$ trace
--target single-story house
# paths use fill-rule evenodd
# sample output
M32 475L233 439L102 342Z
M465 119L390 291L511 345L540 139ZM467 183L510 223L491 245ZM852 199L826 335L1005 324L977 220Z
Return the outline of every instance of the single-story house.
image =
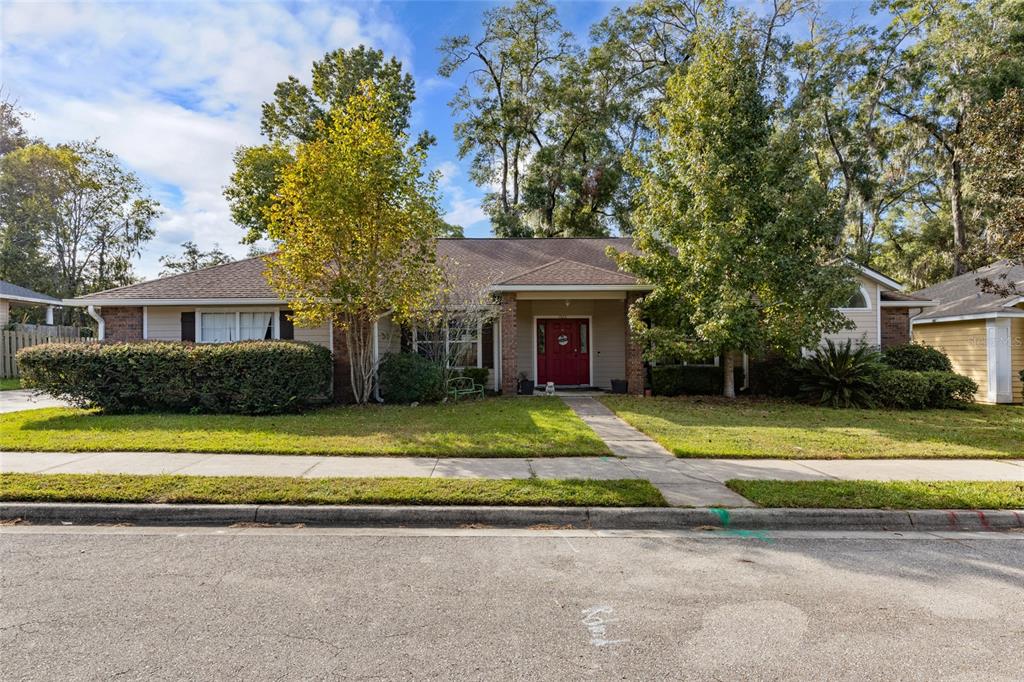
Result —
M62 305L62 300L0 279L0 328L6 327L11 321L11 307L45 306L45 320L47 325L53 325L54 307Z
M495 300L496 314L492 322L480 322L475 329L452 329L442 340L413 330L400 330L385 317L378 322L377 355L406 349L419 350L421 344L438 343L469 345L466 363L489 369L489 388L514 394L520 373L540 385L610 387L612 380L627 380L630 393L643 393L644 371L640 346L633 342L627 323L627 307L651 287L618 270L605 249L632 250L631 238L501 239L438 239L438 259L467 301L483 293ZM335 351L335 375L349 375L342 334L328 322L316 328L296 328L290 320L288 306L264 280L262 259L253 258L95 293L67 301L72 305L86 306L98 324L100 339L189 341L215 343L249 339L295 339L321 344ZM859 289L843 310L855 327L833 336L879 347L909 340L908 311L929 303L901 293L901 285L873 270L858 266ZM336 397L344 399L348 381L336 381Z
M969 376L978 383L977 401L988 403L1019 403L1024 401L1020 372L1024 369L1024 266L1002 260L975 271L961 275L916 292L916 296L935 300L938 304L914 316L911 321L913 341L938 347L949 356L956 372ZM985 277L1002 286L1016 285L1017 293L1007 296L983 292L977 281Z

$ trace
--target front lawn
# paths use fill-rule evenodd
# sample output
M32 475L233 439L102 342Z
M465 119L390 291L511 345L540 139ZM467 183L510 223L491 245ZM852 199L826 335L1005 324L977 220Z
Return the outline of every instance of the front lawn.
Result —
M1024 482L985 482L963 481L924 482L916 481L787 481L765 480L728 480L726 486L763 507L913 509L1024 509Z
M0 391L15 390L21 388L20 382L20 378L0 378Z
M918 411L838 409L809 406L791 402L751 399L726 400L714 398L636 398L625 396L608 396L601 399L624 420L653 438L676 455L683 457L783 458L1009 458L1024 456L1024 408L1017 406L973 406L965 410L934 410Z
M359 504L563 506L667 506L658 488L644 480L572 480L526 479L507 480L408 478L339 478L311 479L280 477L233 477L72 474L0 474L0 501L41 502L162 503L332 505Z
M331 407L300 415L258 416L163 414L111 415L62 407L0 414L0 449L23 451L148 451L346 455L385 455L495 457L525 457L603 455L609 452L601 440L558 398L508 399L495 398L447 405Z

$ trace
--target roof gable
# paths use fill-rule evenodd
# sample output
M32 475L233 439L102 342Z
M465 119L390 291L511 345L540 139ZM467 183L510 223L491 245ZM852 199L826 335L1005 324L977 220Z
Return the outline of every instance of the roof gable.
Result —
M526 271L500 282L496 282L495 286L528 286L585 285L633 285L637 283L636 277L615 270L611 270L571 260L561 258L551 262Z
M915 317L915 321L940 318L1003 313L1016 314L1018 310L1013 307L1020 294L1008 296L982 292L977 282L978 278L988 278L1004 284L1015 283L1019 290L1024 290L1024 265L1016 265L1008 260L1002 260L971 272L960 275L915 292L916 295L937 301L938 305Z

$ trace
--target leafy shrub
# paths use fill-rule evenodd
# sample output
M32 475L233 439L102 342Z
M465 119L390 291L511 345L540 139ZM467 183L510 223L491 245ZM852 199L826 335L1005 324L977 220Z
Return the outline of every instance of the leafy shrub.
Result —
M948 356L940 350L929 345L909 343L888 347L882 351L882 358L884 363L895 369L915 371L939 371L952 372L952 365Z
M462 370L461 375L469 378L476 384L486 387L489 376L489 370L486 368L469 367Z
M811 357L803 359L799 366L800 386L800 396L809 401L834 407L871 407L874 403L875 376L879 373L879 357L877 352L866 346L853 347L849 340L842 346L838 346L829 338Z
M887 407L903 409L923 409L929 405L930 381L922 372L885 368L878 372L875 381L875 396L878 403Z
M655 395L664 396L693 395L719 395L723 392L724 382L724 375L723 368L711 366L677 365L658 365L651 368L651 377L652 391ZM743 381L742 367L736 367L734 372L735 386L740 387Z
M795 397L799 394L801 382L799 369L791 359L783 357L771 357L749 362L749 394L785 398Z
M314 344L277 341L248 341L228 344L201 344L146 342L90 344L46 344L25 348L17 354L24 385L84 407L97 407L109 412L187 411L222 413L267 414L297 411L310 404L326 400L329 392L332 365L330 350Z
M386 354L382 359L379 368L379 376L381 397L385 402L394 403L433 402L439 401L443 396L442 377L442 368L430 360L413 353Z
M939 371L929 371L920 373L928 382L928 407L961 409L972 402L978 387L975 381L968 377L951 372Z

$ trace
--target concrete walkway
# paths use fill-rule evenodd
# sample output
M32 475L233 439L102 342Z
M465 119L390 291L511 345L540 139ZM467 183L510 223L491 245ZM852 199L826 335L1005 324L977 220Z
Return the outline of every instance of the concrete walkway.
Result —
M32 390L26 389L16 389L14 390L0 391L0 413L6 413L52 407L66 407L70 405L64 401L56 399L44 394L39 394Z

